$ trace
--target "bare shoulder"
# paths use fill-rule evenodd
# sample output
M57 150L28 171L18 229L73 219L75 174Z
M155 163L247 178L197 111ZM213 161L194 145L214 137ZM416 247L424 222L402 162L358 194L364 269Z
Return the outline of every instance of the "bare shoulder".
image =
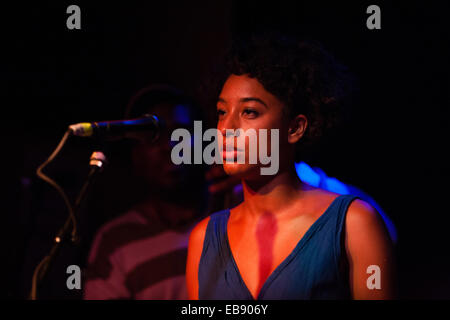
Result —
M359 199L355 199L349 206L346 217L346 224L347 228L350 232L354 230L358 230L360 231L369 228L374 228L381 232L386 232L384 223L380 215L373 206L368 203L364 201Z
M186 282L188 293L189 299L198 299L198 270L202 252L203 248L203 244L208 223L210 219L210 215L200 221L192 230L189 237L188 252L186 268Z
M346 217L345 247L349 265L350 285L353 299L389 299L395 297L396 293L395 280L395 262L394 249L387 230L379 213L371 205L364 201L356 199L349 206ZM376 266L379 277L374 288L368 285L368 269Z
M381 256L392 255L393 245L386 227L379 213L369 204L363 200L355 199L348 207L345 224L346 226L346 243L347 253L354 258L357 256L361 257L372 256L378 256L379 260L384 260Z
M305 192L307 203L312 207L316 209L315 211L322 212L331 205L331 204L340 194L325 190L325 189L315 187L307 186Z
M199 243L203 243L208 223L209 223L210 217L211 216L207 216L195 225L190 234L189 241L189 246L191 246L191 244Z
M382 219L378 212L370 204L365 201L358 199L354 199L350 204L347 210L346 219L346 223L356 227L360 227L364 224L377 224L382 223ZM337 198L342 195L337 193L333 192L320 188L310 189L310 196L314 201L314 202L325 206L330 204Z

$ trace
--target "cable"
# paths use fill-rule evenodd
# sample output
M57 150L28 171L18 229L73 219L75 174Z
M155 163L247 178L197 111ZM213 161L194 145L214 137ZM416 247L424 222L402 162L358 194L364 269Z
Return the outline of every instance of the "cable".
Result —
M56 148L46 161L39 166L36 172L38 177L45 181L55 188L62 197L64 201L69 212L69 217L66 221L62 231L69 227L69 223L72 222L72 239L75 239L77 231L76 220L73 208L66 194L62 188L52 179L43 173L42 170L57 156L72 133L72 129L68 129L61 140ZM51 258L56 250L58 246L57 246L62 240L60 237L62 234L61 231L55 239L56 244L52 249L49 255L45 256L35 269L32 279L32 286L30 294L30 300L36 300L37 286L38 281L40 281L42 277L49 265Z
M65 134L56 148L46 161L39 166L36 172L38 177L45 181L55 188L64 200L65 203L72 221L73 228L72 233L72 237L74 238L77 230L76 221L73 209L67 196L63 189L52 179L43 173L42 171L59 153L69 137L71 136L72 130L68 129Z

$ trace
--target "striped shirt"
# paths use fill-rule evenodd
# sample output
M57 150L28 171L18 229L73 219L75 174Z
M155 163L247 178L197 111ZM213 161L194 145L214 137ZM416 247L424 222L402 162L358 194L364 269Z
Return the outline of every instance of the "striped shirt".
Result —
M101 227L94 239L88 259L88 264L84 274L84 299L158 299L162 300L187 299L187 292L185 280L185 272L189 234L195 224L193 223L182 229L168 228L157 218L133 209Z

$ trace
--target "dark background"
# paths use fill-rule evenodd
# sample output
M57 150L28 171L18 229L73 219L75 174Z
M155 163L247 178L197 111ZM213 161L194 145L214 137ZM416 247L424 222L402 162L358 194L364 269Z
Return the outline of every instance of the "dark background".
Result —
M448 127L449 87L449 36L448 7L445 2L411 1L402 4L362 2L344 5L337 1L275 1L268 3L257 1L159 1L102 3L56 1L43 3L2 5L0 84L2 114L3 210L1 226L3 264L2 297L23 298L28 294L33 268L49 250L53 236L66 218L66 211L60 199L50 186L36 180L35 170L52 152L69 124L85 121L120 119L131 96L147 84L164 82L174 84L196 98L206 111L215 108L207 85L231 40L240 33L260 29L287 30L319 41L353 72L358 79L359 93L352 111L353 117L338 139L330 140L308 164L322 167L328 175L357 186L372 196L393 220L398 230L399 240L397 245L400 297L417 299L450 298L449 222L446 141L443 133ZM82 265L93 233L99 225L119 213L126 204L117 205L113 198L109 207L89 211L81 221L85 238L80 248L67 247L56 262L41 295L50 298L79 298L81 294L65 289L65 266L72 264ZM65 187L73 198L87 173L89 156L94 147L90 141L73 138L47 172ZM81 30L67 30L66 7L75 3L81 7ZM372 3L381 7L381 30L368 30L366 9ZM112 195L96 191L105 200Z

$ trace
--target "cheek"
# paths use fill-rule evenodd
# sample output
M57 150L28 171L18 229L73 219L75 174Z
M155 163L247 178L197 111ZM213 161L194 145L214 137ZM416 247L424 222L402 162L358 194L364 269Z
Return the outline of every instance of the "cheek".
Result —
M252 130L256 136L256 138L251 139L244 134L243 137L239 137L240 139L240 143L243 143L243 139L245 138L246 153L248 154L249 150L251 151L252 147L256 148L259 150L262 146L266 151L266 152L270 153L271 149L277 145L280 151L287 140L288 137L287 130L288 132L287 125L280 116L274 116L272 117L267 117L262 121L258 123L255 122L254 126L243 128L245 130ZM246 134L249 136L253 136L253 132L252 134Z

